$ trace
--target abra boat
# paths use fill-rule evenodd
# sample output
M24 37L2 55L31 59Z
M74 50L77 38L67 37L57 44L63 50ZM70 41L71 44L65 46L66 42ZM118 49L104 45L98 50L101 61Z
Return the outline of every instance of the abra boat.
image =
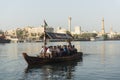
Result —
M31 66L35 65L39 65L50 64L62 62L72 61L82 59L83 53L81 52L77 52L77 53L73 55L60 57L48 58L43 58L32 56L27 55L27 53L23 53L24 58L28 64L29 65L33 65Z
M45 58L41 57L37 56L38 57L32 56L27 55L27 53L23 53L23 56L25 60L28 64L29 65L33 65L31 66L36 65L51 64L56 63L68 61L73 61L79 59L81 59L83 55L83 53L81 52L75 52L77 53L73 53L72 55L63 56L59 56L50 58L51 57L47 58L49 57L43 57ZM46 38L47 36L53 39L57 39L55 38L60 39L64 39L68 40L69 45L71 45L71 41L70 38L73 38L71 36L66 34L54 33L46 32L46 28L47 24L44 20L44 41L43 39L44 43L44 50L45 51L46 45L47 41L46 43ZM44 55L46 55L46 53L44 52Z

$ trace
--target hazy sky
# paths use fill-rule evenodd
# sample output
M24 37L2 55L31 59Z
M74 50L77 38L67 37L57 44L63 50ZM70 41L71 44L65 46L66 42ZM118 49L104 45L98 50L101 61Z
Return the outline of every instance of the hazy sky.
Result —
M28 25L37 27L38 26L42 25L44 19L47 21L48 25L53 27L56 28L59 26L65 28L67 28L68 22L68 16L71 16L72 18L72 28L74 31L74 26L81 26L82 30L87 31L91 31L95 30L100 31L101 29L101 23L102 17L104 17L105 23L105 27L106 31L109 31L110 29L110 25L112 25L114 31L120 32L120 0L0 0L0 29L5 30L11 29L14 28L28 26Z

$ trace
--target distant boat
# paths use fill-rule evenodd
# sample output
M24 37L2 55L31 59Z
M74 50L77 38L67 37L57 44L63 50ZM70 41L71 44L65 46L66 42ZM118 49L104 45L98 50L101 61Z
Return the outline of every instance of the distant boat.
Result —
M6 39L4 35L0 36L0 43L10 43L12 41L10 39Z

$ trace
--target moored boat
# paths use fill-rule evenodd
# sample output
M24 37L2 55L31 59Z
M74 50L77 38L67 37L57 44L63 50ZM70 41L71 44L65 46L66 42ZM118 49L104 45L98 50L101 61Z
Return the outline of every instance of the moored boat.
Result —
M12 40L6 39L4 35L3 35L1 36L0 37L0 43L10 43L11 41Z

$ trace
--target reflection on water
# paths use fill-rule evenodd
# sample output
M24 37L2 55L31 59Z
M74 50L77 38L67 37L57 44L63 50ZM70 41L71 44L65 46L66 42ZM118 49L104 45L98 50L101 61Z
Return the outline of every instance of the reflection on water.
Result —
M101 45L101 51L100 49L101 53L101 61L104 65L105 61L105 49L106 51L105 43L104 43L102 44Z
M42 80L60 80L73 79L74 76L73 73L75 70L75 66L77 66L79 61L80 65L82 61L83 60L80 60L76 61L73 62L73 61L70 62L54 64L41 66L28 66L25 70L24 79L30 79L31 80L40 78L38 79Z
M18 45L16 44L0 44L0 63L6 63L10 61L17 60L18 58L18 49L17 51Z
M17 44L14 44L14 46L8 47L7 50L7 55L10 60L13 59L17 59L18 58L18 54L17 50L18 52L17 48L18 48Z

